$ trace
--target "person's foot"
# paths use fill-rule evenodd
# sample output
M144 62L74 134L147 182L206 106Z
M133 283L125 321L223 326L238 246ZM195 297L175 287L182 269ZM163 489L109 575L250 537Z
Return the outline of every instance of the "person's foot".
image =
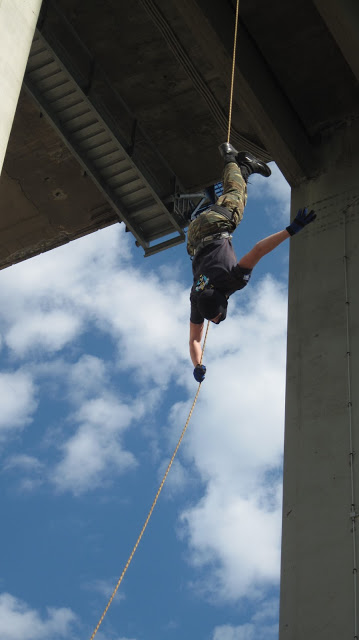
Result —
M225 165L226 164L230 162L234 162L237 163L236 156L237 158L238 151L228 142L226 142L219 145L219 150L221 155L224 160Z
M244 152L237 153L236 158L237 163L241 169L244 168L247 173L247 177L252 174L257 173L265 177L269 177L271 174L271 170L267 164L254 157L251 153L243 151Z
M250 153L245 151L239 152L227 141L219 146L219 150L225 164L232 162L237 163L246 182L247 182L249 176L255 173L257 173L265 177L269 177L271 175L271 171L268 165L256 158Z

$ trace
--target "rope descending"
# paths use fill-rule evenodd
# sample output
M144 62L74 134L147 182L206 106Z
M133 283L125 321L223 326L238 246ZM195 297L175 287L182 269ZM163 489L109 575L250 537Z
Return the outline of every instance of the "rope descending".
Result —
M237 0L236 7L235 29L234 36L233 56L232 63L231 85L230 94L229 111L228 124L228 128L227 141L229 144L230 140L231 126L232 115L233 93L234 87L235 65L236 58L237 36L238 29L239 7L239 0Z
M92 634L90 640L94 639L116 594L144 534L165 482L172 465L185 434L198 398L202 382L199 385L193 402L186 422L172 456L165 472L145 521L135 544L130 554L119 579L111 596ZM235 66L237 39L239 8L239 0L237 0L236 11L234 41L232 67L230 98L229 109L227 142L231 140L230 139L234 83ZM200 365L202 363L209 327L209 321L208 321L204 340Z
M139 544L146 529L161 492L169 472L185 434L198 398L202 382L199 385L186 422L172 456L166 470L145 521L140 533L127 561L113 592L91 636L90 640L94 639L114 598L130 564ZM209 321L208 321L203 345L201 361L202 364L203 355L206 343L209 327Z

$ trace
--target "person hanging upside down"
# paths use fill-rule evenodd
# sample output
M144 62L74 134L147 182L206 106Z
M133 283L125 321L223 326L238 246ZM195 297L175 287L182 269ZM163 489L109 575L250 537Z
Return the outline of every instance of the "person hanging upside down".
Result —
M313 210L308 213L307 208L300 209L292 223L284 229L259 241L251 250L238 261L231 243L232 233L241 222L247 198L247 182L250 175L257 173L265 177L271 176L271 170L266 164L247 152L238 152L229 142L219 145L219 150L224 160L223 187L223 195L219 197L216 203L202 213L189 224L187 236L187 250L192 259L193 283L190 296L191 305L189 346L191 359L194 366L194 376L197 382L203 382L207 368L201 364L202 352L201 344L205 319L218 324L226 319L228 299L234 292L243 288L249 283L252 270L262 257L270 252L283 242L297 233L317 217Z

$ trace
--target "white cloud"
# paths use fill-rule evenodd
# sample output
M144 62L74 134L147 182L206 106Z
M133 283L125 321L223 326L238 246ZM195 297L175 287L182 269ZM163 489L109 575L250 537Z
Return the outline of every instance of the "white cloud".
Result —
M164 492L167 497L173 497L188 487L188 486L191 481L191 472L183 465L182 465L179 459L175 459L172 464L164 485ZM171 458L169 458L161 462L158 472L158 481L161 482L166 471Z
M37 470L41 469L43 465L37 458L24 454L18 454L20 455L15 455L8 458L4 466L5 470L14 469L21 469L26 471L30 471Z
M187 360L189 302L189 292L174 280L161 281L157 275L152 272L145 273L138 269L132 269L123 274L115 275L112 284L111 296L104 282L97 288L97 321L102 330L109 331L118 343L121 369L135 369L138 381L153 381L158 384L166 384L175 372L179 357L184 361Z
M101 397L85 401L74 416L74 422L79 425L76 431L60 448L63 457L54 470L52 480L58 489L63 491L69 490L77 494L102 485L110 478L112 473L124 473L137 465L134 455L123 447L122 440L124 432L129 426L135 415L134 410L112 397L104 395Z
M33 352L40 349L50 352L54 352L61 349L77 335L80 329L80 318L74 316L69 312L67 313L60 310L56 310L41 313L34 311L27 317L21 317L7 333L6 342L8 347L13 350L16 355L21 357L25 356L28 351Z
M194 507L182 513L182 521L187 525L193 564L198 567L211 565L211 577L198 581L197 586L204 595L211 597L217 593L222 599L232 601L245 597L256 597L260 590L276 582L279 575L280 500L277 500L276 508L268 509L260 503L257 492L246 499L241 497L241 492L233 487L224 487L220 489L214 484L207 486L206 496Z
M247 623L239 626L223 625L216 628L213 635L213 640L275 640L278 636L278 626L276 625L265 626L260 629L258 629L255 624Z
M14 455L7 458L4 464L3 469L8 472L15 471L18 481L19 489L22 491L32 491L37 488L43 483L44 469L44 464L33 456L22 454Z
M181 521L191 552L191 562L206 574L199 573L198 588L225 600L234 601L244 596L258 596L262 589L278 582L280 553L281 477L280 471L283 442L285 373L286 321L286 292L269 277L252 289L245 308L233 307L224 331L221 326L211 328L204 360L207 365L207 373L184 445L184 453L193 463L205 485L204 495L200 501L183 511ZM185 422L189 408L187 404L179 403L172 408L171 423Z
M173 381L181 384L191 400L196 390L188 355L189 290L168 273L165 278L148 267L136 268L129 264L127 239L119 226L99 233L10 269L0 275L0 327L12 357L33 356L31 349L35 341L41 357L43 352L53 353L91 329L110 340L114 346L110 365L91 355L84 355L77 363L55 362L53 369L57 384L69 384L69 398L74 407L67 421L67 428L55 442L61 457L49 476L58 491L70 491L77 494L105 485L120 473L128 472L136 467L136 457L126 446L125 431L136 426L145 409L150 414L158 405L159 394ZM280 477L273 474L272 486L268 486L268 472L279 469L281 462L283 432L286 299L285 291L273 280L266 279L231 298L228 320L218 327L211 326L205 358L208 371L188 434L182 446L186 464L192 464L205 488L202 500L188 507L182 514L181 522L198 574L220 598L232 601L249 594L258 596L262 587L279 579ZM116 367L130 377L138 398L118 398L111 392L111 368ZM191 401L174 405L171 417L171 436L178 433L186 418ZM29 376L29 400L21 412L15 402L11 406L20 427L28 419L34 406L33 385ZM170 491L181 486L186 479L184 465L176 460ZM45 320L52 314L60 319L48 340ZM42 363L37 359L33 371L40 371ZM51 372L51 363L46 363L47 371Z
M128 239L120 226L104 233L92 234L80 240L6 269L0 273L0 328L4 341L11 350L19 356L25 355L35 347L52 352L60 349L79 334L86 320L90 319L91 310L96 308L95 288L102 278L109 276L118 268L126 263L129 257ZM111 287L107 279L110 296Z
M255 630L252 624L245 624L240 626L222 625L216 628L213 634L213 640L255 640Z
M237 626L228 624L217 626L214 630L212 640L276 640L278 637L278 625L277 621L278 615L278 601L271 599L257 604L258 609L249 622Z
M13 266L0 274L0 329L5 343L12 354L18 357L40 357L42 352L55 353L87 331L94 328L112 340L118 349L118 361L121 368L135 371L138 381L154 381L159 384L168 384L170 376L175 374L175 367L179 359L187 362L189 292L169 273L155 272L148 269L147 263L135 268L128 264L128 248L126 235L120 226L108 229L60 248L50 253L38 256L23 264Z
M105 362L99 358L91 355L85 354L75 363L70 367L67 376L69 384L69 392L73 400L81 400L85 398L98 395L98 390L104 388L108 380L108 376Z
M108 580L100 579L96 579L83 585L83 589L100 594L104 598L108 600L112 595L118 581L118 576ZM119 589L116 593L112 604L117 603L125 599L125 594Z
M35 609L32 609L24 602L7 593L2 593L0 596L0 634L1 640L57 640L61 638L65 638L69 640L74 637L73 632L73 627L76 622L76 616L69 608L58 608L48 607L46 616L42 617Z
M19 370L12 373L0 373L0 395L1 401L0 424L0 438L13 429L21 429L31 422L31 415L36 407L36 388L30 375L24 371Z
M248 188L249 198L255 200L257 199L266 201L265 209L267 213L273 221L274 228L279 224L289 224L290 220L290 204L291 190L289 185L275 163L270 163L272 174L269 179L263 179L263 177L256 174L250 177Z

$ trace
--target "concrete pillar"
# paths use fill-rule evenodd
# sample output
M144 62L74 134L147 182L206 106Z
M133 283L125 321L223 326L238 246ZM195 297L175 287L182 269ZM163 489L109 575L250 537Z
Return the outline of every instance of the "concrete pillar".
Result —
M8 142L26 66L42 0L0 0L0 7L0 136L0 174L2 168Z
M317 178L306 182L292 191L292 215L305 203L316 210L318 219L291 241L290 260L285 449L280 624L280 640L354 640L358 633L357 613L358 608L356 555L359 549L356 518L359 511L359 367L359 125L344 126L332 134L321 149L321 173Z

